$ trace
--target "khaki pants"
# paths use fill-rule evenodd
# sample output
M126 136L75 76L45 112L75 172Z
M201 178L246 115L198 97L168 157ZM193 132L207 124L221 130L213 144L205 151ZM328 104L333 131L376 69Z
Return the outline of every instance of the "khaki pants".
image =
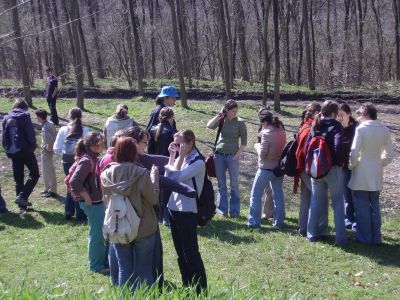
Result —
M45 189L45 191L56 193L57 193L57 181L55 171L53 156L53 153L52 153L42 150L41 155L41 171L44 183Z
M268 185L264 190L264 200L263 213L262 217L266 219L269 219L273 217L274 204L273 202L272 195L272 191L270 186Z

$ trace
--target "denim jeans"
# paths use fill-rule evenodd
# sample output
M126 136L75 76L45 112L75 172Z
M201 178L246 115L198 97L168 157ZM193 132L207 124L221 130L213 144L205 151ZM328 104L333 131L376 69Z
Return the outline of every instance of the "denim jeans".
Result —
M226 156L215 154L215 159L214 159L216 174L218 182L218 192L217 197L218 201L217 212L223 215L227 215L229 208L229 213L232 217L236 217L240 215L240 203L239 180L239 160L232 160L233 155ZM228 208L228 195L227 184L226 171L228 170L230 181L231 196L229 206Z
M356 220L357 226L357 231L356 236L358 241L362 243L369 244L379 244L382 242L381 231L381 215L380 210L379 199L380 191L363 191L353 190L352 193L355 209Z
M311 178L312 192L307 230L307 237L310 239L314 239L320 236L319 227L319 223L321 216L327 217L327 201L325 201L326 190L329 189L332 201L332 205L334 213L334 219L336 235L336 239L335 240L336 244L342 244L347 241L345 228L344 217L343 185L343 177L342 168L338 166L334 166L325 177L318 179Z
M284 227L285 211L284 198L282 189L283 177L276 177L272 171L259 168L255 176L251 192L250 203L250 211L248 219L248 223L250 226L259 227L261 223L262 205L262 197L264 193L264 190L267 185L271 185L273 204L274 202L273 219L274 217L273 225L279 227Z
M162 189L160 190L159 201L159 208L157 214L157 216L158 222L163 224L169 227L169 215L167 207L168 202L171 195L171 191L170 190Z
M345 204L345 223L349 223L350 224L355 223L355 216L354 205L352 196L352 192L348 186L348 184L351 178L351 174L352 174L351 170L345 169L343 169L343 185L344 193L343 193Z
M55 125L59 125L59 120L56 108L56 104L57 96L55 97L48 96L46 99L50 110L51 115L50 119L54 124Z
M155 234L155 242L153 268L153 275L156 280L158 280L160 285L162 285L164 280L163 275L163 249L160 230L159 226L157 226L157 230ZM168 214L168 209L166 209L166 210ZM168 219L168 223L169 225L169 221Z
M79 202L80 206L87 216L88 220L89 229L88 240L88 247L89 267L91 271L99 271L105 268L107 264L107 252L106 247L104 241L102 230L105 214L105 208L104 203L97 204L93 204L89 206L84 202Z
M39 168L36 157L34 153L35 152L23 151L16 152L18 153L8 155L12 161L12 165L13 175L16 185L16 196L28 200L40 177ZM25 171L25 165L29 171L28 179L24 183Z
M133 292L140 284L146 284L149 286L155 282L154 271L154 254L156 235L155 233L149 236L135 240L129 244L114 244L115 253L117 259L119 272L118 279L118 285L122 286L127 283Z
M110 280L112 285L118 285L119 270L118 266L118 262L116 254L115 247L113 243L109 243L109 247L108 256L110 272Z
M301 185L300 207L299 214L299 233L304 236L307 236L307 225L308 223L310 206L312 193L311 181L311 177L304 172L300 173ZM325 210L321 215L318 224L318 232L317 230L319 236L327 236L328 220L328 196L326 192L323 202L327 204L324 206Z
M178 264L182 278L182 282L184 286L189 286L192 284L197 284L196 289L199 294L202 289L207 289L207 284L206 273L199 249L197 235L197 229L198 223L197 218L197 214L189 212L182 212L169 210L170 216L170 226L175 249L178 256Z
M81 221L83 221L87 219L85 213L81 208L78 201L74 201L72 197L71 193L67 192L66 196L65 207L65 217L68 218L72 218L75 214L76 212L76 220ZM62 163L65 175L68 175L69 170L73 163Z

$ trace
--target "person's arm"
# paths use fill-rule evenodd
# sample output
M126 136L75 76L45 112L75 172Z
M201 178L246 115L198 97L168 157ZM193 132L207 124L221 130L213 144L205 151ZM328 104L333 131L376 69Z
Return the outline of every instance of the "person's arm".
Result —
M239 129L240 139L241 145L236 153L233 158L234 160L238 160L246 147L247 143L247 130L246 125L244 121L240 121L239 124Z
M383 166L385 166L389 164L393 159L394 154L393 145L391 138L390 132L388 129L387 133L383 150L382 157L382 162Z
M57 96L58 92L58 80L55 76L52 83L55 86L52 94L52 98L55 98Z
M193 163L186 166L184 169L180 170L175 169L173 166L168 165L166 168L166 173L168 178L175 180L180 182L188 180L196 176L200 171L205 170L205 165L204 161L200 160L198 160Z
M269 134L265 132L261 132L261 140L260 145L259 156L262 158L266 158L268 155L270 150L271 144L270 138Z
M83 157L78 161L75 171L71 177L70 181L71 189L71 193L75 195L80 195L85 201L86 205L91 205L92 201L91 197L90 196L87 192L84 186L84 183L86 179L89 175L91 171L92 167L91 162L89 158ZM92 175L95 176L95 174Z
M158 171L155 171L152 167L152 170L150 174L147 170L145 172L142 176L144 183L142 191L142 197L150 204L154 206L154 205L158 204L159 200L159 178Z
M362 146L362 136L358 127L356 130L354 138L352 143L350 155L349 168L351 170L355 168L357 166L361 148Z
M212 129L216 129L218 127L219 123L220 114L218 114L210 120L208 122L206 126L208 127L206 128Z
M56 137L56 139L53 146L53 150L56 154L60 155L62 154L62 150L64 142L66 138L67 127L61 127Z
M197 194L197 193L193 188L188 185L181 183L177 181L164 176L160 175L159 180L160 189L163 189L178 193L190 198L195 198Z
M167 165L169 161L169 156L156 155L150 154L141 154L140 157L140 162L146 169L150 170L152 166L153 165L157 166L159 169L160 174L164 174L164 169L165 165Z

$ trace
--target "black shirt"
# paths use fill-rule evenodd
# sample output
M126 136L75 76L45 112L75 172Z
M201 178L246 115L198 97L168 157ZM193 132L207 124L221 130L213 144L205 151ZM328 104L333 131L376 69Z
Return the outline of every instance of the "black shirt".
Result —
M52 97L54 91L58 86L58 78L53 75L52 75L47 78L46 89L46 97Z

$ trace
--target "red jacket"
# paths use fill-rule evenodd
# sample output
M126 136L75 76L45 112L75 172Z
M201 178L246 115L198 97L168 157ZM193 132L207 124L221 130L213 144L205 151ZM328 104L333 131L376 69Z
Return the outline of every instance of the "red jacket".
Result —
M298 145L296 153L297 164L298 174L301 174L305 169L306 148L306 144L311 128L311 127L313 120L312 118L308 118L299 129L297 141L298 141Z

